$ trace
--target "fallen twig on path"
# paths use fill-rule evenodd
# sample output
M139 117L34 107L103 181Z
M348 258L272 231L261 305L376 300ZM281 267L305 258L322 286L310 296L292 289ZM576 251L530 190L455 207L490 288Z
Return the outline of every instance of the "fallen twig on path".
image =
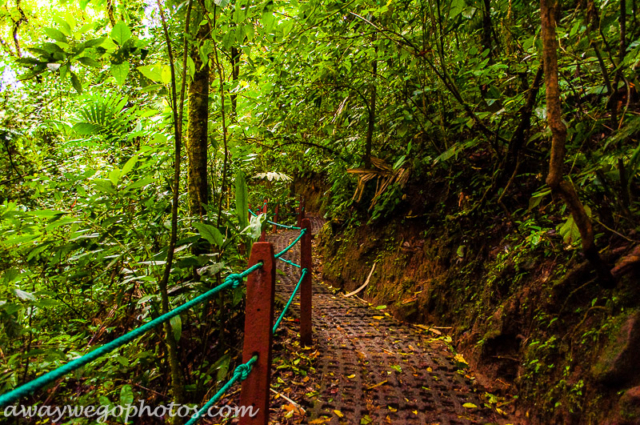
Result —
M369 283L372 275L375 269L376 263L374 263L370 272L364 284L360 287L354 291L344 295L345 298L350 297L358 293L364 289Z

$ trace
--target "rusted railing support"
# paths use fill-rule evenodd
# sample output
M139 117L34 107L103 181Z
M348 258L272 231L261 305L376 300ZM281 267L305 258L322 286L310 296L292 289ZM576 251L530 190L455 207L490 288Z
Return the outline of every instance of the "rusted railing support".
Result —
M302 221L305 217L304 204L305 206L304 197L300 196L299 206L298 211L298 220L297 225L298 227L302 227Z
M273 234L277 233L277 226L275 223L278 223L279 208L279 204L276 204L274 212L273 220L274 224L273 223L272 230Z
M251 372L242 384L241 405L247 408L251 406L257 414L253 417L247 414L240 418L239 425L267 425L269 418L269 400L272 354L272 329L274 317L275 277L276 268L272 243L256 241L253 245L249 261L249 267L261 261L264 265L247 277L247 296L246 300L243 357L243 363L248 361L256 354L258 359L254 364Z
M301 345L311 346L313 341L312 334L312 247L311 240L312 240L310 219L303 217L300 228L307 230L301 239L301 243L300 247L301 251L301 270L306 268L308 271L301 284L300 291L300 329Z
M263 205L263 209L262 214L264 214L266 218L267 217L268 203L267 199L265 199ZM263 226L263 229L261 234L260 241L262 242L266 241L266 229L265 231L266 226Z

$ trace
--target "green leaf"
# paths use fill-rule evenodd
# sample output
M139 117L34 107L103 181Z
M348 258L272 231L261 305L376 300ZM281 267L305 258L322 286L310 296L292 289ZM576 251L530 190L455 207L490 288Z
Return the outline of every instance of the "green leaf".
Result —
M195 64L192 58L189 56L187 59L188 73L189 77L193 79L193 78L195 74Z
M44 28L45 33L51 38L57 41L66 43L67 39L65 35L59 30L52 28Z
M94 188L99 191L105 192L111 194L115 194L117 193L111 181L107 180L95 180L94 183Z
M51 218L59 216L66 214L67 213L53 210L33 210L35 211L30 211L26 213L27 215L44 218Z
M123 86L125 82L129 72L130 66L128 62L124 62L121 64L112 64L110 70L116 81L119 86Z
M549 195L551 192L550 188L533 194L529 201L528 211L530 211L539 205L545 196Z
M120 405L123 406L127 406L133 404L134 398L134 396L131 385L125 385L121 388L120 397Z
M224 380L228 372L231 360L231 357L227 354L225 354L213 364L213 369L217 371L217 380L220 381Z
M271 32L272 27L275 20L272 12L270 11L265 11L262 15L262 23L266 32L268 33Z
M122 175L122 171L117 168L115 168L109 172L108 177L111 182L114 186L117 186L120 179Z
M111 37L118 45L122 46L127 41L131 38L131 32L127 25L123 21L119 21L114 27L111 32Z
M72 29L71 28L69 24L64 20L57 16L54 16L53 19L61 28L61 31L67 36L71 36Z
M34 58L26 57L24 58L20 58L16 60L16 64L17 63L25 65L37 65L43 63Z
M238 170L235 178L236 212L238 216L240 224L240 227L244 229L248 226L248 190L246 181L244 173L240 170Z
M126 367L129 367L129 361L126 357L119 355L117 357L116 355L116 359L122 366ZM124 391L124 386L123 389Z
M182 327L182 323L180 315L177 315L170 319L170 323L172 328L173 334L176 341L180 341L179 340L181 336Z
M222 246L223 242L223 237L219 230L214 226L203 223L196 222L192 224L199 232L201 237L205 239L210 243L218 246Z
M138 180L126 187L126 190L139 188L147 185L155 181L153 178L147 177L142 179Z
M13 292L19 299L27 301L36 301L36 297L31 293L24 291L21 290L17 288L13 288Z
M161 76L161 82L165 84L167 84L171 83L171 70L170 66L166 65L162 67Z
M53 307L57 307L61 304L56 300L47 298L43 298L41 299L34 304L37 306L43 308Z
M71 77L71 81L74 88L79 94L82 94L83 92L82 85L80 81L75 73L72 72L70 73Z
M578 228L572 216L569 216L566 222L558 226L558 232L563 238L565 243L571 244L580 240L581 236Z
M96 133L99 129L101 127L90 123L82 122L74 125L72 129L77 133L81 135L90 135Z
M158 83L162 82L162 65L157 64L153 65L150 65L138 67L137 70L143 74L147 78L153 81Z
M133 169L138 160L138 155L135 155L129 159L125 164L122 169L121 177L124 177L127 173Z
M84 42L84 46L87 48L96 47L100 45L104 42L106 38L104 37L100 37L102 38L98 38L90 40Z
M77 59L79 60L78 61L84 65L85 65L97 68L101 68L102 66L100 63L91 58L87 57L81 57Z

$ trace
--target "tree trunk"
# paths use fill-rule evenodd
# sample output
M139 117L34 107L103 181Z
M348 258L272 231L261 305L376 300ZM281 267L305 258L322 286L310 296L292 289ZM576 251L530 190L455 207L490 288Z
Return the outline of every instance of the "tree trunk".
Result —
M240 70L240 50L236 47L231 47L231 56L230 60L231 64L232 80L235 86L239 78ZM230 94L231 104L231 118L234 122L237 121L237 89L232 93Z
M541 0L541 16L543 51L545 86L546 84L547 121L552 133L551 159L550 160L549 173L546 180L554 195L559 195L567 206L581 235L583 249L585 256L594 267L603 286L612 287L615 283L610 271L601 258L594 242L594 236L592 224L572 184L563 179L563 168L566 149L565 144L567 133L567 128L562 120L562 116L558 75L557 49L555 11L556 4L554 0Z
M492 55L492 43L491 36L492 30L491 9L490 0L484 0L483 3L484 7L483 20L483 25L482 42L484 50L489 50L489 57L493 56Z
M115 28L116 22L114 14L113 0L106 0L106 9L109 20L113 29L114 26Z
M203 64L197 48L192 51L192 56L195 66L195 72L193 80L189 85L188 94L188 102L189 106L186 148L189 161L188 175L189 187L189 205L191 216L201 216L206 214L203 204L209 204L209 197L207 169L208 126L209 86L209 63ZM196 38L201 41L206 37L209 31L208 25L201 25Z
M375 124L376 115L375 114L376 101L377 69L377 46L375 49L375 57L372 63L372 70L371 97L369 109L367 135L364 162L364 168L368 170L371 166L371 160L372 142ZM376 38L374 34L373 42L375 45Z

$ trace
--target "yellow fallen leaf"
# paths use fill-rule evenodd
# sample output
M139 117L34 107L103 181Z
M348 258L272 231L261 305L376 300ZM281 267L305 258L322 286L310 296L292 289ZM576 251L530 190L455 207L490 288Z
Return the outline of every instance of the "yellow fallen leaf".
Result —
M313 424L313 425L318 424L323 424L329 422L330 422L331 419L329 418L318 418L320 419L316 419L309 422L310 425Z
M385 317L383 316L373 316L374 319L379 320L381 320Z
M344 415L341 411L337 410L332 411L339 417L342 418L344 417Z
M353 374L346 377L349 379L351 379L355 378L355 376L357 375Z
M392 412L396 412L399 410L397 409L396 409L390 406L388 406L388 409Z
M370 390L381 386L387 383L388 381L389 380L385 380L377 384L367 387L367 390Z
M432 372L433 371L431 367L428 367L427 370L428 372Z
M475 404L471 403L467 403L463 404L463 407L470 409L475 409L478 407Z

